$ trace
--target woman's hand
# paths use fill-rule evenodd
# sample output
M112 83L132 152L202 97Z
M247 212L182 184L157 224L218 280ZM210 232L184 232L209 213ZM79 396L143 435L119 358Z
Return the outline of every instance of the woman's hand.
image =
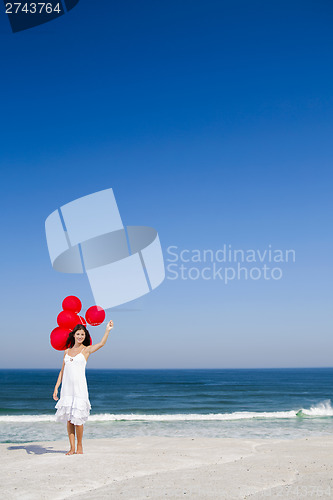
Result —
M106 332L107 330L108 332L112 329L114 325L113 326L113 322L111 319L107 324L106 328Z
M56 401L60 400L59 399L57 395L58 390L55 389L53 395L53 399Z
M105 332L103 337L101 341L100 342L93 345L88 346L87 349L90 354L94 353L95 352L106 344L107 340L108 339L110 330L112 329L114 325L112 320L111 320L107 323Z

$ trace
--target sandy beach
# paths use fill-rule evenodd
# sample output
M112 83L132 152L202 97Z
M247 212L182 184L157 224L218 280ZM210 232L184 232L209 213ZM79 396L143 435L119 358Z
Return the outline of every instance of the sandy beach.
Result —
M95 440L84 440L84 455L65 456L68 446L67 440L21 444L0 444L1 486L1 499L49 499L132 499L149 499L171 498L214 499L305 498L333 498L333 436L293 440L201 438L178 438L148 437Z

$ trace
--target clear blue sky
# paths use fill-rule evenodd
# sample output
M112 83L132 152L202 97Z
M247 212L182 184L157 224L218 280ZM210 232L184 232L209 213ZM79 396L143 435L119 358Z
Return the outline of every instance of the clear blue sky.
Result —
M332 273L332 243L333 7L332 2L202 1L195 0L120 2L82 0L70 13L46 25L13 35L3 9L0 17L1 53L1 145L0 154L2 178L1 313L1 368L61 367L62 354L52 349L48 340L65 295L78 294L87 309L94 302L85 276L59 274L51 268L44 233L44 220L54 209L76 198L112 186L125 225L150 225L158 230L165 257L170 245L191 249L218 249L229 243L236 249L295 248L296 262L283 265L282 280L234 281L227 285L217 280L166 280L157 290L106 315L116 324L108 344L89 359L89 368L122 368L331 366L333 354ZM94 341L99 341L105 328L91 328Z

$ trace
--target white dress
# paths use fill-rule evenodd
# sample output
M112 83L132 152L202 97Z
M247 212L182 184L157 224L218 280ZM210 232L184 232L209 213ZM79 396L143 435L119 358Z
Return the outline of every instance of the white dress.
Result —
M86 360L81 351L80 353L75 356L69 356L66 352L65 359L65 365L63 375L60 398L55 406L57 410L55 416L56 422L62 422L69 421L75 425L83 425L87 420L91 409L85 373L86 364Z

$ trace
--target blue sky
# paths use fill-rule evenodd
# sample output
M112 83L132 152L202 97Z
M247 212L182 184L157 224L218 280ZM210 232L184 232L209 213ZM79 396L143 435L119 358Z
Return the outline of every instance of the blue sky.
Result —
M59 274L51 268L44 233L45 218L56 208L77 198L112 186L124 224L152 226L158 230L165 258L170 244L181 249L218 249L229 243L236 249L295 248L296 262L283 265L282 280L236 280L227 285L217 280L166 280L157 290L106 315L114 320L115 328L107 345L88 360L90 368L161 368L331 366L333 316L332 311L332 93L333 5L329 2L266 2L184 1L115 3L102 0L97 8L92 1L82 0L69 14L42 26L12 35L6 15L0 14L1 54L1 136L2 208L1 367L6 368L61 367L62 354L53 350L48 342L64 297L69 294L79 295L86 309L94 302L85 276ZM95 342L102 338L103 327L90 329Z

